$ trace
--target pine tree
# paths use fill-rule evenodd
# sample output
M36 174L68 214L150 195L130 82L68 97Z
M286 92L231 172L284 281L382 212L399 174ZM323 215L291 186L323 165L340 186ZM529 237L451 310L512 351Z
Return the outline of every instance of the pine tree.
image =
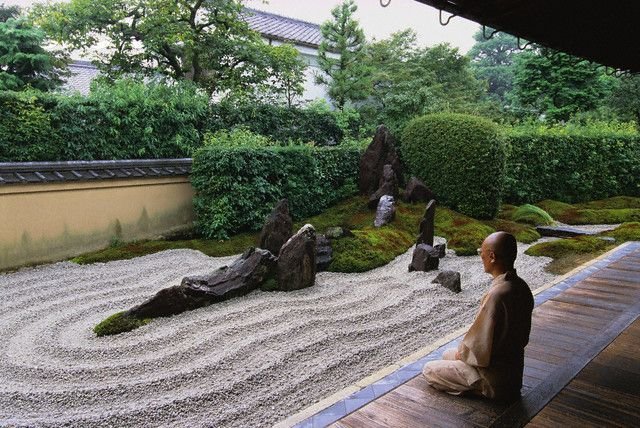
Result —
M357 101L366 98L370 90L369 71L365 63L365 35L358 22L353 16L357 9L353 0L346 0L331 11L333 19L325 22L321 26L323 40L319 47L319 65L322 72L316 76L317 83L327 85L329 95L338 109L343 110L347 102Z

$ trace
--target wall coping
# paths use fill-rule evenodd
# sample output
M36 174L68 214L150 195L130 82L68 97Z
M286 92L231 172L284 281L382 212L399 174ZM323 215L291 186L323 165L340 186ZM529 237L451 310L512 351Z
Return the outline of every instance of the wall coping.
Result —
M192 165L192 158L181 158L179 159L156 159L122 160L76 161L52 162L10 162L0 163L0 185L40 183L56 183L87 180L98 180L140 178L153 178L175 176L185 176L190 174Z

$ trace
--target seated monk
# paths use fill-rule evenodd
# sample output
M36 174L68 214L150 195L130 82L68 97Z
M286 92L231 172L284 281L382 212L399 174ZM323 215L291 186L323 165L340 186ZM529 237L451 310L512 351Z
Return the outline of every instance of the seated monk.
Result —
M439 390L456 395L464 393L478 394L493 399L504 401L510 401L520 396L524 364L524 349L528 342L531 326L531 317L534 303L532 294L526 282L517 276L514 265L517 253L516 239L510 234L503 232L496 232L487 237L482 244L480 252L485 271L494 277L491 287L482 300L479 311L472 325L457 349L447 349L443 355L443 360L428 362L423 369L423 374L431 386Z

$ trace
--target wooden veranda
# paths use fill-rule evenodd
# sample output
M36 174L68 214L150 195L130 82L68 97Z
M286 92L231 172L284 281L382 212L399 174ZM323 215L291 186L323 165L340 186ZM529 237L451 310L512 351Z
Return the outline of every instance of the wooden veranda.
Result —
M428 427L450 426L455 427L478 426L507 427L529 425L539 427L564 426L640 426L640 359L637 354L640 336L640 243L629 243L615 256L604 260L536 296L537 305L534 310L530 342L526 349L522 397L512 404L498 404L479 398L455 397L439 392L428 386L419 370L423 362L416 362L415 367L405 367L411 375L392 389L376 394L365 404L354 410L347 398L295 426L302 427L318 427L330 425L335 428ZM403 377L403 369L392 376Z

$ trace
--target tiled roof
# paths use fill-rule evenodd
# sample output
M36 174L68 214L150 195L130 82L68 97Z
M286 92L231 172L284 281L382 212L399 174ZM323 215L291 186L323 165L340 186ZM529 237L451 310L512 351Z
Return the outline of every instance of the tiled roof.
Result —
M253 9L245 8L243 14L245 20L253 30L258 32L266 38L269 38L317 48L322 40L322 35L320 29L320 25L304 21Z
M99 75L99 71L91 62L82 60L76 60L69 65L70 76L66 78L65 84L63 86L64 89L72 90L76 90L85 95L89 94L90 84L93 79Z
M152 178L172 176L185 176L191 172L192 158L178 159L128 160L100 161L41 162L22 162L0 163L0 185L35 183L52 183L85 180L94 180L148 177Z

